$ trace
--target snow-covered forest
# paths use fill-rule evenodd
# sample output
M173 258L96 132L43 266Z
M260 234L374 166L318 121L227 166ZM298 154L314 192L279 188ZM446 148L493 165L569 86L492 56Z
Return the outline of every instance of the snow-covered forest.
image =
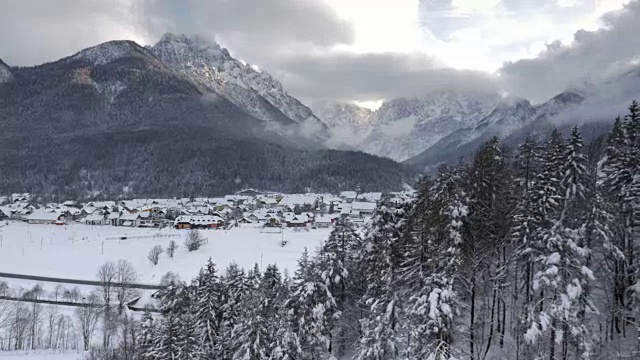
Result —
M626 117L617 119L609 136L601 143L585 144L577 127L566 137L557 132L541 143L528 138L511 157L496 138L484 145L471 162L441 169L436 176L421 179L415 196L383 199L370 223L361 231L345 218L338 222L327 240L315 251L305 251L291 274L275 265L245 269L236 264L217 266L211 259L191 282L180 281L178 277L163 277L165 288L156 294L161 311L134 317L124 310L118 289L103 289L82 300L92 304L108 304L102 308L82 307L68 314L32 304L0 308L9 337L0 342L7 349L87 349L89 359L150 359L310 360L341 359L369 360L540 359L640 359L640 253L640 104L633 102Z

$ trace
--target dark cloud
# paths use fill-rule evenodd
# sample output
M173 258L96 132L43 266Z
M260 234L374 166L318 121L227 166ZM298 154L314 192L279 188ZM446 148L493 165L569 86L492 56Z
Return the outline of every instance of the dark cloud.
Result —
M185 0L178 2L173 0L146 1L145 12L155 18L163 17L173 24L178 31L218 36L223 38L229 36L237 39L243 37L254 43L264 41L276 47L280 44L307 43L324 46L333 45L337 43L348 43L352 41L353 30L348 22L338 17L330 7L321 1L307 0Z
M581 88L628 71L632 68L637 67L640 57L640 1L634 1L625 6L622 10L606 14L602 19L605 26L598 31L589 31L581 30L576 32L572 44L566 45L556 42L547 45L547 49L540 54L536 58L517 61L504 64L500 72L501 79L509 91L536 101L542 101L557 93L569 88Z
M131 21L132 15L130 7L127 3L121 1L115 2L96 0L68 0L50 1L28 0L0 0L0 48L0 57L12 65L31 65L54 60L100 42L121 38L140 40L140 36L133 36L136 34L143 35Z
M117 39L128 39L147 44L158 40L164 32L169 31L197 34L216 39L233 49L235 53L257 62L274 54L280 54L290 49L333 46L342 43L348 43L352 40L353 32L349 23L339 18L332 10L322 2L309 0L115 0L61 0L51 1L29 0L0 0L0 34L0 57L15 65L29 65L55 60L87 47L106 41Z
M446 68L435 58L422 54L383 53L379 54L348 54L344 53L324 56L300 56L283 60L275 75L284 81L293 94L310 99L332 99L361 101L406 96L417 96L440 90L453 90L483 92L499 90L489 74L475 71L462 71Z

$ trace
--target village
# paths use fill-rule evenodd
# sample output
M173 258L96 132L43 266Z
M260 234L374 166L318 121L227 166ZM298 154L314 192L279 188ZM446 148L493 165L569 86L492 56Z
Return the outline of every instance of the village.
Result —
M51 203L39 204L30 193L15 193L8 196L0 196L0 221L9 220L21 221L32 224L64 225L74 223L96 226L103 226L190 229L228 229L248 224L266 229L291 228L307 229L332 227L340 219L347 219L357 226L364 224L373 214L383 194L378 192L374 193L359 193L355 191L344 191L336 195L307 193L301 194L285 194L246 189L234 194L212 198L205 197L162 199L141 199L79 202L74 200L67 200L60 203ZM388 196L395 197L407 196L403 193L395 193Z

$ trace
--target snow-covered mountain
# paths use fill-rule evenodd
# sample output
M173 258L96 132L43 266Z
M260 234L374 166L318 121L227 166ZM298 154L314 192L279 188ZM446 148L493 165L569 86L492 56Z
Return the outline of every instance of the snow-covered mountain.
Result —
M368 129L362 130L360 134L366 134L355 147L360 150L376 155L387 157L400 161L405 160L420 153L444 137L462 128L470 127L489 114L499 102L501 97L497 94L464 93L458 92L437 92L424 97L394 99L384 102L380 108L373 113L367 116ZM321 118L327 123L341 127L347 127L343 124L350 122L347 118L350 113L360 113L351 109L351 111L336 112L338 120L333 119L325 113ZM363 122L361 117L356 117L351 120L351 124ZM332 128L331 133L338 132Z
M326 101L317 101L312 104L313 111L329 128L329 135L328 146L338 148L354 149L370 133L374 111L351 103Z
M472 127L460 129L443 138L418 155L406 161L407 164L416 165L429 171L435 170L438 166L444 163L450 163L462 157L469 159L478 148L492 137L497 136L502 139L505 145L513 147L522 142L525 136L532 135L544 139L554 126L559 126L558 120L560 116L576 111L585 100L582 96L573 92L564 92L542 104L534 106L526 99L515 97L507 97L501 100L492 112Z
M186 76L199 85L224 97L258 119L280 125L300 124L300 130L304 135L326 137L327 127L313 113L310 109L294 98L287 94L281 83L264 71L258 71L248 64L244 64L240 61L232 57L228 50L213 41L208 41L197 36L191 37L166 33L157 44L149 48L152 53L173 69Z
M141 57L152 58L139 45L132 41L120 40L116 40L103 43L83 50L69 57L62 60L66 62L81 61L86 62L93 66L104 65L123 58Z
M0 59L0 83L4 83L9 82L12 78L12 74L9 67Z

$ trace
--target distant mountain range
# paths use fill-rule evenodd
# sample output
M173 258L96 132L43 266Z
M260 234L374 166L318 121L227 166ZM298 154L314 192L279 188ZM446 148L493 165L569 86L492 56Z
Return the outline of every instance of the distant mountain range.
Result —
M509 145L519 143L528 133L544 137L555 127L565 127L569 124L585 124L592 137L605 133L615 115L623 113L629 102L640 94L640 69L594 84L566 91L537 106L522 98L483 93L444 91L427 94L421 97L388 99L376 112L353 104L324 101L312 103L312 109L288 94L281 83L267 73L233 58L229 51L212 41L167 33L156 45L143 47L131 41L112 41L89 48L63 59L33 67L11 67L0 60L0 192L26 191L79 196L155 195L188 196L226 193L242 187L258 187L284 191L361 189L366 190L390 190L415 179L415 171L430 171L442 164L469 157L491 136L499 136Z
M499 136L507 146L514 146L523 141L524 137L532 134L544 139L555 128L564 129L576 125L581 125L585 133L593 139L609 130L615 116L626 113L626 108L632 100L640 98L640 68L602 82L585 85L582 89L571 89L557 95L542 104L533 105L528 100L512 96L444 91L432 93L420 98L399 98L385 101L377 111L362 113L356 104L323 103L316 111L320 118L330 126L330 133L347 134L344 146L351 144L350 148L393 159L415 167L422 171L432 171L442 164L457 162L462 157L469 159L480 146L494 136ZM324 109L342 109L342 111L324 111ZM331 128L333 123L338 123L340 127Z

